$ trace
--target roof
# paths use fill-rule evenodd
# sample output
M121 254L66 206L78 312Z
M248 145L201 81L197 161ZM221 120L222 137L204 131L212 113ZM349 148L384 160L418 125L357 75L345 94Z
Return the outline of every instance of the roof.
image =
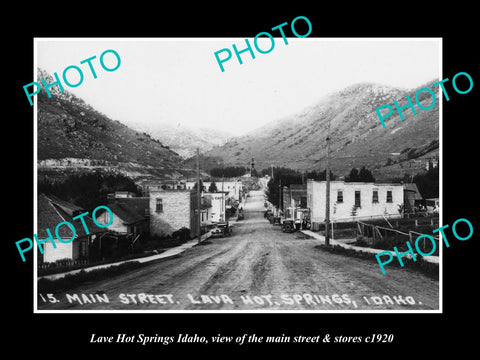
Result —
M349 182L342 180L331 180L330 183L333 184L339 183L347 185L364 185L385 186L400 186L405 185L398 182L387 183L385 182ZM326 181L324 180L319 180L307 179L307 183L326 183Z
M74 226L76 233L76 238L87 236L87 234L80 219L72 220L75 216L86 211L72 203L69 203L54 196L41 193L38 195L37 208L37 235L39 239L45 239L49 236L46 230L48 228L53 237L56 238L55 231L58 224L65 221L70 223ZM106 229L97 227L90 216L84 216L83 218L90 234L93 234L106 231ZM63 239L70 239L72 236L72 231L70 227L65 225L58 228L58 235Z
M290 189L293 191L306 191L307 189L307 185L305 184L290 184Z
M144 218L149 213L150 199L149 197L132 197L130 198L120 198L114 199L113 204L120 204L122 208L127 209L131 213L139 217Z
M416 200L421 200L423 199L420 193L416 184L414 183L404 183L404 190L413 195L413 199Z
M81 213L84 213L85 211L84 209L72 203L70 203L59 198L53 195L49 194L48 199L54 204L73 217Z
M117 217L121 219L123 223L127 225L137 223L145 220L145 217L138 214L127 205L123 203L114 203L107 206L113 213ZM107 210L99 209L96 214L100 215Z

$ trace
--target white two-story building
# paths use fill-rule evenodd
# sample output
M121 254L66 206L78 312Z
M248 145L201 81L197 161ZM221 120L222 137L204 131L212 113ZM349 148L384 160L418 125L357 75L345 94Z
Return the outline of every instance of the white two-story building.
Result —
M381 218L400 218L404 202L404 189L402 184L386 183L374 183L330 181L330 222L347 222L359 220L369 220ZM326 181L321 181L307 180L307 206L310 210L311 221L313 229L318 228L319 224L324 224L326 211Z

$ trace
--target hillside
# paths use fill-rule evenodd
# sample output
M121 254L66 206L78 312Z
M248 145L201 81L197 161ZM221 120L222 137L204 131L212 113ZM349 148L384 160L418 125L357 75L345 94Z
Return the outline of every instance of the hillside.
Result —
M37 153L40 176L60 177L69 171L84 171L102 169L107 171L122 172L133 177L150 176L160 176L175 177L180 175L182 160L180 156L156 139L147 134L138 132L117 121L112 120L97 111L80 99L68 92L62 93L54 86L55 92L50 99L43 90L37 95L38 113L38 149ZM49 82L53 81L52 77L39 69L38 76L43 77Z
M167 123L149 122L147 123L129 124L132 128L138 131L145 132L157 139L184 158L189 158L195 155L197 146L202 153L210 150L214 147L224 145L228 139L234 137L230 133L216 129L202 128L191 128L180 125L172 125Z
M439 140L439 110L438 103L430 110L421 110L414 116L409 109L404 111L405 121L400 121L398 114L386 119L386 128L382 128L375 111L376 107L389 103L396 99L402 105L407 93L414 99L415 91L421 87L430 87L434 80L415 89L406 90L369 83L356 84L322 98L319 102L293 116L286 117L235 139L204 154L209 160L204 162L204 166L217 166L218 164L243 165L247 164L251 157L255 158L257 170L273 166L285 166L299 170L312 169L324 169L326 162L326 138L329 121L330 125L332 171L339 176L346 175L352 167L366 166L372 170L377 179L387 178L420 171L429 157L438 156ZM431 98L421 99L425 106L430 104Z

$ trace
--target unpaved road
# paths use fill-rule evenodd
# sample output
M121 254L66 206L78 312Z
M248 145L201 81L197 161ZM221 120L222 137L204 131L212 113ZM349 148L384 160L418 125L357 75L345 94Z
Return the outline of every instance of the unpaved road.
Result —
M209 239L203 244L189 249L178 258L160 261L112 278L82 285L67 292L58 292L38 298L39 310L211 310L324 310L439 310L439 282L407 268L390 267L386 275L382 275L378 264L373 261L329 253L316 247L320 241L306 238L300 233L284 234L279 227L271 225L263 216L263 192L251 192L244 209L245 219L235 224L233 236L226 238Z

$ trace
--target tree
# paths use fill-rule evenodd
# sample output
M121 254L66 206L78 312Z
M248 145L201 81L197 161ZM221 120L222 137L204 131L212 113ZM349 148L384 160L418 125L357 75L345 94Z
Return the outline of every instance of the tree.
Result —
M267 185L267 200L276 206L278 206L280 194L279 187L280 183L283 189L284 185L288 187L292 184L302 184L302 179L305 184L307 179L312 179L318 181L326 181L326 170L318 171L314 170L306 173L303 173L293 169L282 167L273 167L273 179L270 179ZM271 176L272 170L271 168L269 169L264 169L261 173L267 173ZM331 171L330 174L331 180L335 180L335 177Z
M326 181L326 170L320 171L314 170L310 172L308 172L306 173L304 179L310 179L318 181ZM330 173L330 180L335 180L335 177L331 170Z
M434 168L430 168L427 172L415 175L413 178L413 182L418 186L419 191L424 199L435 198L439 197L439 168L438 167Z
M279 183L274 180L275 178L274 179L270 179L268 183L267 184L267 197L268 201L276 206L278 206L280 193L279 190Z
M228 166L224 167L220 167L212 168L210 171L210 175L213 177L239 177L245 175L246 171L248 170L244 167L238 166L240 167L234 166Z
M200 178L200 188L202 192L205 192L206 188L203 184L203 182ZM193 190L196 190L197 188L198 181L197 183L196 181L193 187Z
M363 165L359 172L356 168L352 168L352 169L349 174L345 178L345 182L375 182L373 175L370 170L366 169Z
M370 170L369 170L364 167L363 167L360 169L359 176L360 181L365 182L375 182L373 175Z
M359 174L357 169L356 168L352 168L349 174L345 178L345 182L358 182L359 180Z
M39 191L54 195L64 200L75 204L87 210L93 210L96 206L107 204L107 195L116 191L129 191L140 197L141 192L137 185L129 178L120 174L104 174L98 171L94 173L69 175L63 182L57 182L53 183L49 181L39 182L38 187Z
M357 206L355 203L352 207L350 214L351 216L355 217L357 214Z
M211 183L208 189L208 192L213 193L218 191L217 186L215 182L211 182Z

